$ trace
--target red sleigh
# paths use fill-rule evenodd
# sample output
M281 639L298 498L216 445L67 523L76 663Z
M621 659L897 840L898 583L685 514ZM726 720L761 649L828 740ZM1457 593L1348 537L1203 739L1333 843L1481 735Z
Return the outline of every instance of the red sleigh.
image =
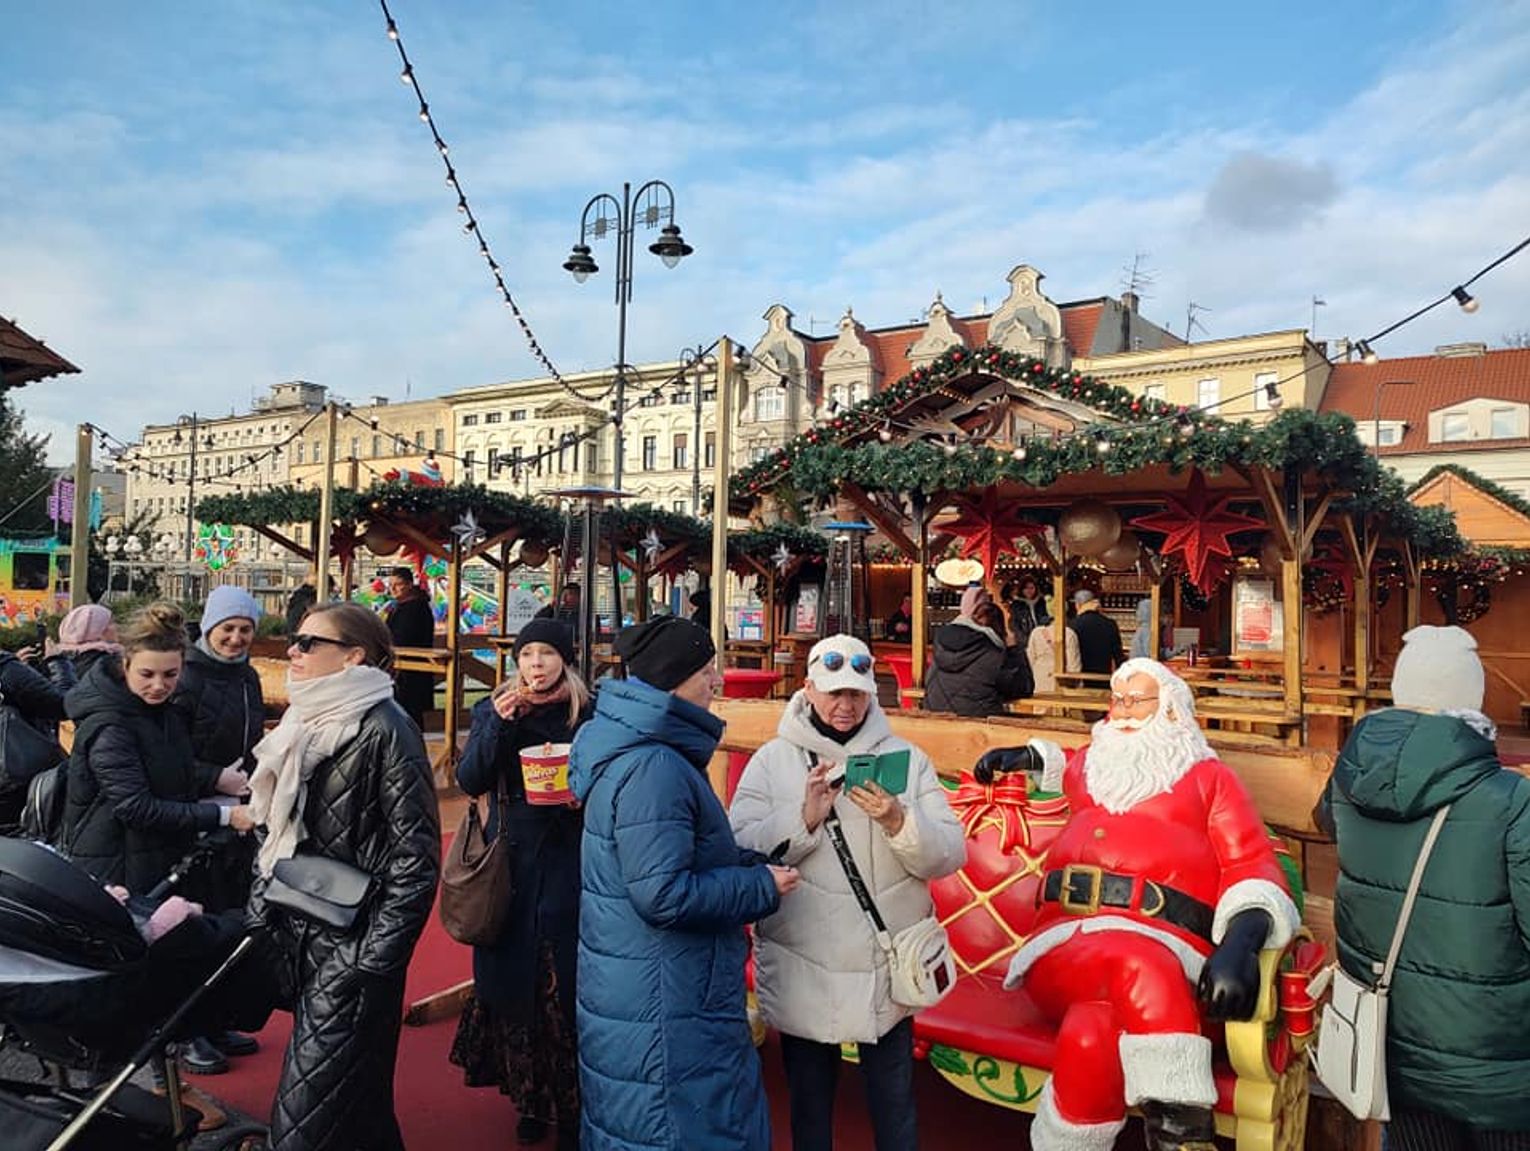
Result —
M1002 776L986 787L964 772L950 802L967 830L968 860L962 870L934 884L936 911L949 932L958 967L957 985L942 1003L915 1018L916 1053L961 1090L981 1100L1023 1111L1033 1111L1053 1061L1054 1039L1051 1023L1041 1016L1022 989L1007 993L1001 985L1010 961L1032 929L1046 853L1068 816L1064 798L1029 797L1024 775ZM1234 1140L1237 1151L1294 1151L1303 1146L1307 1111L1307 1062L1303 1052L1312 1035L1315 1005L1306 993L1307 981L1322 963L1324 949L1304 932L1284 948L1261 952L1261 990L1255 1018L1207 1030L1217 1045L1218 1133Z

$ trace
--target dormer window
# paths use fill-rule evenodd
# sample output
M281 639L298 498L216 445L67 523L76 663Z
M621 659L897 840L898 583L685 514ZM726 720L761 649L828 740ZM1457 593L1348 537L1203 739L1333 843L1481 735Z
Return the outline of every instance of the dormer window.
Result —
M1447 412L1442 415L1440 426L1441 432L1440 437L1443 442L1455 442L1468 440L1470 433L1470 426L1469 415L1464 412Z

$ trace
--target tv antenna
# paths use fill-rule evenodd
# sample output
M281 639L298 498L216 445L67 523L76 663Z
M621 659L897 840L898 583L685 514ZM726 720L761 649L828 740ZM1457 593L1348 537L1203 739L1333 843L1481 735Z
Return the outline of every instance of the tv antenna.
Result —
M1141 298L1149 293L1146 291L1154 285L1156 277L1146 268L1146 262L1150 254L1145 252L1136 252L1129 266L1123 268L1123 289Z
M1187 343L1191 342L1193 330L1198 328L1201 332L1209 335L1209 330L1197 319L1198 313L1204 312L1208 313L1212 310L1191 300L1187 307L1187 318L1185 339Z

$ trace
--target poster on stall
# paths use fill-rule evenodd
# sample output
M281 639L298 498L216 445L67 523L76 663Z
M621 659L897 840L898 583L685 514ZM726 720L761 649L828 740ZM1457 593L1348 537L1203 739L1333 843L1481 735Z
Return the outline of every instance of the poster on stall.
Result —
M816 635L820 628L820 586L804 584L800 587L792 612L792 633Z
M1283 619L1282 604L1275 599L1272 580L1241 578L1234 583L1234 653L1251 652L1279 652L1282 648Z

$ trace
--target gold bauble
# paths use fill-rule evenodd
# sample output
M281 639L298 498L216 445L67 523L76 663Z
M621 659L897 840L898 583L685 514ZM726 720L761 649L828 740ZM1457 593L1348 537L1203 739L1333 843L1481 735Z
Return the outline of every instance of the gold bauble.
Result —
M1057 527L1058 536L1064 547L1071 554L1088 557L1100 556L1116 544L1122 533L1122 524L1117 512L1101 501L1093 499L1085 499L1076 502L1062 514Z
M519 563L524 566L532 568L539 568L544 565L548 558L549 550L545 544L538 543L536 544L523 544L519 553Z
M1135 533L1129 529L1123 529L1115 543L1098 556L1108 571L1114 572L1129 571L1135 568L1141 552L1140 543Z
M377 556L392 556L396 554L404 541L392 526L383 522L374 521L369 523L363 538L363 542L367 548Z

